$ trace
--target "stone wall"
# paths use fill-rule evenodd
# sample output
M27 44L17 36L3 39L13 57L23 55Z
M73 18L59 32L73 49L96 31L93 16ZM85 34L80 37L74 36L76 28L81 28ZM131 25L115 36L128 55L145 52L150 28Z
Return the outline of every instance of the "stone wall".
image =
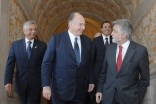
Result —
M10 46L13 41L20 39L24 37L22 29L23 22L27 20L25 18L23 14L23 13L20 9L16 2L16 0L1 0L0 5L1 3L0 10L1 8L0 19L0 26L1 24L0 37L0 69L1 73L0 78L0 87L1 85L0 93L1 91L0 98L0 104L19 104L19 100L18 99L17 94L14 93L14 87L12 87L12 92L9 94L6 93L4 89L4 79L5 67L8 53L9 49Z
M150 8L148 12L143 16L139 23L136 27L134 33L133 40L145 46L146 48L147 46L149 56L150 68L150 86L148 88L143 104L156 104L156 99L155 101L156 93L156 78L155 74L156 70L156 3L154 3Z
M156 3L151 9L145 16L137 26L134 32L133 40L147 47L149 54L150 64L154 64L155 63L156 65L156 43L155 45L156 39Z
M9 0L9 16L8 21L9 19L8 30L9 28L8 33L8 45L10 46L11 43L16 40L20 39L24 37L23 30L23 24L26 20L26 16L25 18L24 14L18 5L16 1L17 0Z

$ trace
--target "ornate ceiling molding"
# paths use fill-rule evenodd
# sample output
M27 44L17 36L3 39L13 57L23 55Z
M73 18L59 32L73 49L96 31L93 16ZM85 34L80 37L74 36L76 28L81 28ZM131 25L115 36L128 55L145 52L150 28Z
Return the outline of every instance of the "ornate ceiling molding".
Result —
M50 26L48 32L45 34L47 34L45 38L46 41L50 39L49 38L53 35L51 34L54 33L57 28L65 21L67 22L68 19L70 14L72 13L71 12L67 13L66 14L56 18L58 19L54 21L53 22ZM97 21L99 23L103 22L105 19L106 18L102 18L95 14L93 14L89 12L80 12L85 18L89 18L89 19Z
M68 20L69 15L73 12L79 12L83 14L85 16L83 17L89 18L101 23L101 21L106 20L111 21L109 22L116 20L116 19L127 18L131 20L134 27L137 25L140 19L143 15L146 8L145 9L142 7L148 6L144 4L148 3L150 6L149 0L17 0L23 9L24 13L27 15L28 19L30 19L35 20L38 26L38 30L39 36L40 39L45 41L45 40L49 39L49 35L50 35L54 32L57 27L63 23ZM154 1L155 0L150 0L150 1Z

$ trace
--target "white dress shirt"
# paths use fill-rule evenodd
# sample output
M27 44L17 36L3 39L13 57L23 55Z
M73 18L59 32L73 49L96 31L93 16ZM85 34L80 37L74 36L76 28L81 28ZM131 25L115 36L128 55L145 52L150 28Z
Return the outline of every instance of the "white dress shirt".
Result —
M130 43L129 39L128 41L121 45L122 47L122 62L124 58ZM116 56L116 61L117 63L117 59L119 51L119 45L117 45Z
M30 41L32 42L30 45L32 49L34 42L34 38L33 40L29 40L26 38L25 37L26 49L27 51L28 41Z
M79 47L80 55L80 63L81 61L81 41L80 36L75 36L68 30L68 32L71 42L73 48L74 50L74 45L75 37L77 38L77 42Z
M108 38L108 44L110 44L110 35L106 37L103 33L102 35L104 43L105 46L106 39L104 38Z

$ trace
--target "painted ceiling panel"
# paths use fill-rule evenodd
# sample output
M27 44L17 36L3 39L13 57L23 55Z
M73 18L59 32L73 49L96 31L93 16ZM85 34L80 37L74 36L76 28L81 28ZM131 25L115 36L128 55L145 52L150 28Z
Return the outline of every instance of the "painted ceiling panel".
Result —
M38 27L40 27L40 32L42 35L51 34L53 34L50 32L54 32L55 34L55 28L53 31L54 26L58 26L62 24L65 23L67 23L67 18L65 21L65 18L69 17L69 15L73 12L79 12L86 16L84 17L87 18L91 18L96 21L99 22L101 22L105 20L109 20L110 22L120 18L126 18L131 19L134 13L136 8L145 0L17 0L24 3L24 7L21 8L28 8L27 10L29 14L26 16L31 16L27 18L34 19L37 23ZM45 39L43 40L47 40L49 36L44 36ZM56 22L57 20L57 24Z

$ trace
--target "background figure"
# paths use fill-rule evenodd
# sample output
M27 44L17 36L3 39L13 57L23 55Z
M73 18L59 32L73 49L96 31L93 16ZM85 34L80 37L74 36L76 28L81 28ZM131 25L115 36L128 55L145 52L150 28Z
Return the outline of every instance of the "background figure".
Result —
M20 103L23 104L39 104L40 102L40 98L42 89L41 84L41 69L42 59L43 59L46 48L46 43L43 42L38 40L34 39L36 35L36 29L37 27L34 21L28 21L24 23L23 27L23 31L25 35L25 38L20 40L13 42L10 48L10 49L6 66L4 82L5 86L5 90L10 93L11 89L11 86L13 78L14 68L16 64L15 86L15 92L19 95Z
M102 69L102 65L105 55L105 53L107 45L112 43L112 37L110 36L112 31L111 23L109 21L105 21L101 23L101 27L102 35L100 35L100 36L93 39L92 44L92 56L94 68L94 69L93 73L94 71L95 81L95 87L93 91L91 92L90 93L90 104L96 104L96 96L95 98L96 90L97 86L98 78ZM107 41L106 39L107 37Z
M102 35L100 32L97 32L94 36L94 38L98 37Z
M42 65L42 77L43 95L45 98L49 100L51 96L50 82L50 78L52 74L52 100L53 104L85 104L85 99L88 89L88 93L92 91L94 87L93 80L92 64L91 57L91 40L86 36L82 34L82 33L85 28L85 21L83 16L79 13L76 12L71 14L69 18L68 23L69 28L68 31L54 35L52 37L48 45L48 47L45 54ZM89 80L89 84L88 86L88 82Z
M149 63L147 49L143 46L132 41L131 42L131 37L133 30L133 28L129 20L125 19L121 19L113 22L113 31L111 34L113 38L113 43L117 43L116 44L112 44L107 47L107 49L103 66L99 79L96 97L96 101L99 102L102 100L102 104L141 104L146 92L149 85Z

